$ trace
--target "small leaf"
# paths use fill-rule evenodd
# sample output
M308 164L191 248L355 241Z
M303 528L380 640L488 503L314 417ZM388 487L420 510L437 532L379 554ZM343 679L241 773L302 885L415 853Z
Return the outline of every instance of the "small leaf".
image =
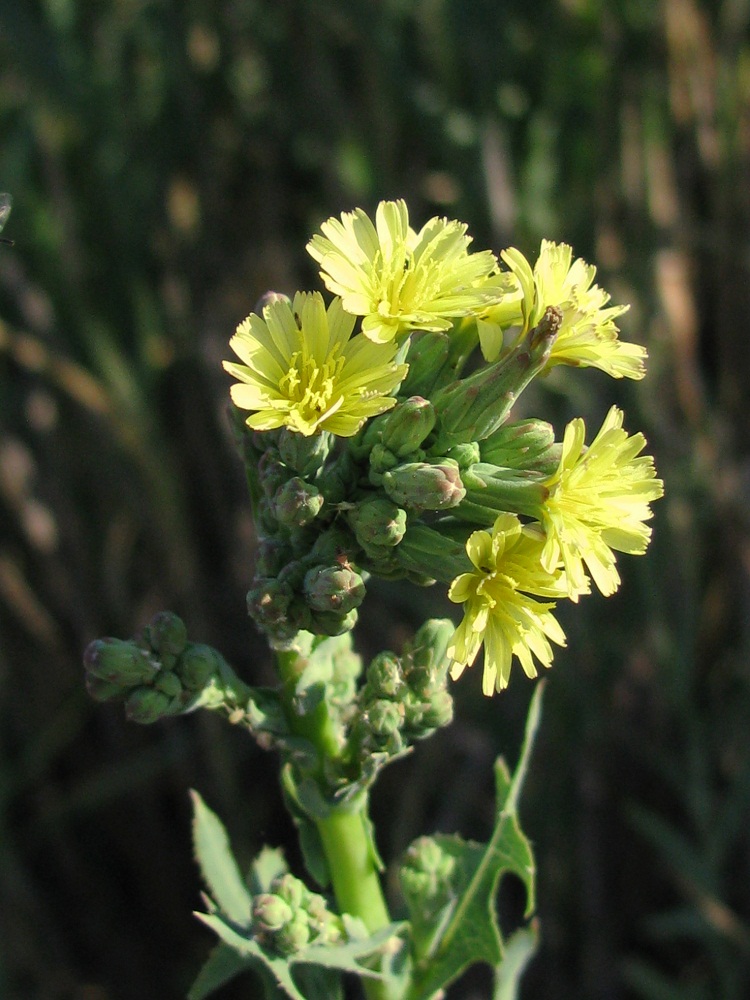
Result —
M471 964L482 960L497 969L503 961L506 947L498 925L495 902L499 882L504 873L514 873L524 882L527 895L526 917L533 913L535 866L530 844L520 828L516 812L519 797L540 715L541 685L538 685L530 708L520 758L512 778L503 760L497 760L495 771L496 795L496 824L490 840L486 845L464 841L459 837L437 836L433 842L446 859L450 857L454 861L447 886L450 892L443 891L445 903L428 914L426 922L417 892L407 899L415 933L423 944L429 940L429 952L419 956L406 1000L427 1000L454 980Z
M273 975L276 982L292 1000L306 1000L295 984L292 978L289 961L285 958L266 953L252 937L246 936L239 930L231 926L219 916L197 913L196 916L212 930L216 933L221 940L241 956L261 961Z
M280 849L270 847L266 845L262 849L252 866L248 881L249 889L253 896L263 892L268 892L274 879L286 873L288 869L283 853Z
M536 923L532 922L529 926L521 928L514 932L506 942L503 960L496 970L493 1000L518 1000L520 980L529 962L538 948L538 929Z
M249 959L243 956L222 941L214 948L200 971L187 996L187 1000L203 1000L216 990L253 964Z
M244 968L259 961L273 977L278 986L293 1000L305 1000L292 975L292 968L298 974L297 966L315 967L333 972L345 972L376 979L385 979L386 975L362 963L380 954L391 955L394 950L394 940L407 928L405 923L392 924L373 935L336 945L312 945L287 956L281 956L264 949L249 931L233 926L219 915L196 913L197 917L218 935L222 942L237 953L244 963ZM322 995L335 997L337 993L333 991ZM326 982L337 981L334 977Z
M250 920L252 900L232 854L225 829L219 819L206 805L196 792L191 792L194 807L193 836L195 854L203 876L222 912L234 923L240 926L247 926Z

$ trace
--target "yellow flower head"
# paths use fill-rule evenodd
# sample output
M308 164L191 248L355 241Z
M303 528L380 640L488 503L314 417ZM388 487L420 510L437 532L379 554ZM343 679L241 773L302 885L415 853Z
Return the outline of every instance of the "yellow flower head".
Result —
M656 478L653 457L639 454L647 442L641 433L630 436L622 427L623 412L612 406L593 442L585 449L585 424L577 417L566 426L558 470L544 483L550 493L542 509L541 520L547 538L542 555L542 563L549 570L563 563L569 586L569 596L575 600L578 594L588 592L588 579L584 570L584 563L599 589L606 597L615 592L620 582L613 550L637 555L645 552L651 536L651 528L644 523L653 515L648 503L663 496L663 482Z
M224 368L239 380L230 390L233 402L241 409L254 411L246 423L255 430L270 430L283 426L307 436L326 431L344 437L353 436L366 420L391 408L396 400L388 395L405 377L408 365L394 363L397 344L377 345L361 335L351 336L355 319L343 310L341 300L335 297L326 311L321 294L297 292L292 303L281 297L265 306L262 318L253 313L241 324L230 341L231 347L244 364L224 361Z
M439 331L451 329L452 319L475 312L502 297L506 289L507 277L497 274L497 262L491 251L469 253L465 224L437 217L428 221L418 233L410 227L406 202L400 200L381 202L377 207L375 225L361 208L342 214L340 220L331 218L321 226L322 234L315 234L307 245L308 252L321 266L321 276L328 290L342 297L344 309L363 318L362 332L376 343L387 343L404 331L413 329Z
M484 642L483 693L488 696L507 687L513 655L517 656L527 676L535 678L537 671L534 656L547 668L551 665L553 654L549 639L561 646L565 646L565 636L552 611L554 604L536 601L530 594L555 598L567 596L567 585L563 573L556 568L550 573L542 566L541 555L546 540L536 527L522 526L516 515L504 513L498 516L491 531L477 530L467 540L467 553L475 569L459 576L452 583L448 596L453 602L464 604L464 617L449 643L448 655L454 660L450 676L458 678L466 666L472 664Z
M510 268L520 293L516 317L510 321L520 322L522 335L537 324L548 307L555 306L562 312L562 324L546 368L561 364L577 367L597 367L613 377L639 379L645 375L646 350L641 345L620 341L615 319L627 311L628 306L609 306L610 295L593 282L597 269L580 258L573 260L571 246L543 240L539 256L533 270L522 253L513 247L500 254ZM500 310L490 310L484 328L480 325L480 340L485 358L489 361L495 360L502 348L502 329L509 324Z

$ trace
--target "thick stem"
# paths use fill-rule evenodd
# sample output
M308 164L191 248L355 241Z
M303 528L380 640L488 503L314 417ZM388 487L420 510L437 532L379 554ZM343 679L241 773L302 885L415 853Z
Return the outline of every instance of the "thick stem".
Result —
M367 815L368 797L364 793L355 804L350 803L348 808L333 808L327 816L316 821L331 876L332 885L339 910L361 919L371 933L379 930L391 923L380 880L377 860L368 829L369 821ZM287 701L289 723L294 732L314 743L320 759L320 774L324 772L324 759L338 757L341 752L326 704L322 701L309 715L301 715L294 711L291 701L295 686L304 666L304 659L293 652L277 653L277 661ZM385 982L362 977L363 989L368 1000L396 1000L393 992Z
M352 812L335 811L325 818L317 821L317 827L321 837L331 873L333 888L340 910L361 918L371 933L384 927L391 921L382 892L377 866L366 828L367 820L364 805L361 810Z

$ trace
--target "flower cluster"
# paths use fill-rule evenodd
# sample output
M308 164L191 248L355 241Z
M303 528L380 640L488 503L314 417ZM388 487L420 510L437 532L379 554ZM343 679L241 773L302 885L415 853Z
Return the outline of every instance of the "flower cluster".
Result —
M650 503L664 493L641 434L623 430L623 413L613 406L588 447L583 419L570 421L560 442L544 420L513 421L513 405L530 381L559 365L597 368L613 377L643 378L646 349L620 340L616 321L626 310L594 282L595 268L573 255L570 246L544 241L533 267L519 250L472 252L465 224L436 217L415 231L403 201L381 202L372 221L361 208L328 220L307 244L331 300L318 293L268 294L229 342L242 363L224 362L237 381L230 390L239 418L236 428L248 474L262 546L248 608L275 648L288 648L302 631L337 636L353 628L370 576L447 584L449 599L463 606L463 619L446 645L454 679L484 651L484 693L506 687L514 657L530 677L553 660L552 644L565 645L565 636L554 614L556 601L590 593L592 583L607 597L620 586L615 553L643 554L650 540ZM371 707L385 739L402 730L404 704L380 691ZM477 347L483 360L468 366Z

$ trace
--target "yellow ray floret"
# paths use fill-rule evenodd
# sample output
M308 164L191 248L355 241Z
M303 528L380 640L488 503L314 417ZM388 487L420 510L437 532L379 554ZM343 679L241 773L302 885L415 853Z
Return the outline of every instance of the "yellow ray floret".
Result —
M326 431L345 438L354 435L366 420L391 408L396 402L390 394L406 375L408 365L394 363L397 344L378 345L359 334L353 337L354 317L344 311L339 297L333 300L326 311L321 294L297 292L292 302L281 296L264 307L262 317L253 313L239 326L229 345L243 363L224 361L224 368L239 380L229 391L237 408L252 411L246 423L255 430L268 430L284 427L307 436Z
M657 478L653 458L640 453L647 442L641 433L629 436L622 426L624 414L614 405L609 411L599 432L589 447L585 448L585 424L577 417L566 426L558 470L544 483L549 493L542 509L541 520L547 538L542 555L543 565L549 570L563 562L571 598L588 591L588 583L584 563L601 593L607 596L615 592L621 583L613 550L636 555L645 553L652 531L645 522L653 516L649 504L663 495L663 482Z
M437 331L450 329L453 319L474 313L501 299L509 286L510 276L497 274L497 260L490 251L469 253L470 238L465 224L437 217L430 219L418 233L410 226L406 202L400 200L380 202L374 224L361 208L326 221L308 243L307 250L321 267L320 274L328 290L342 297L344 309L363 318L362 329L366 336L378 343L389 342L402 332L414 329Z
M536 325L549 307L555 306L562 313L562 322L546 368L561 364L577 367L596 367L616 378L641 379L645 374L646 349L640 345L619 340L616 320L629 306L609 305L610 295L593 282L597 269L580 258L574 260L570 245L543 240L539 256L533 269L521 252L512 247L500 254L516 283L517 299L507 295L505 302L487 311L479 325L480 340L486 361L495 361L503 345L503 330L512 323L520 325L522 336ZM516 306L516 315L508 315L508 303Z
M515 515L503 513L498 516L491 531L475 531L468 540L466 550L475 570L460 575L452 583L448 596L454 603L463 603L463 619L449 643L448 655L454 660L450 675L455 679L474 661L480 649L484 645L483 693L488 696L507 687L513 658L517 656L527 676L535 677L537 673L536 659L545 667L551 666L553 652L550 641L565 646L565 636L553 613L554 603L537 601L532 595L556 598L567 596L567 584L561 571L548 572L542 565L541 554L545 541L541 532L533 527L524 527Z

